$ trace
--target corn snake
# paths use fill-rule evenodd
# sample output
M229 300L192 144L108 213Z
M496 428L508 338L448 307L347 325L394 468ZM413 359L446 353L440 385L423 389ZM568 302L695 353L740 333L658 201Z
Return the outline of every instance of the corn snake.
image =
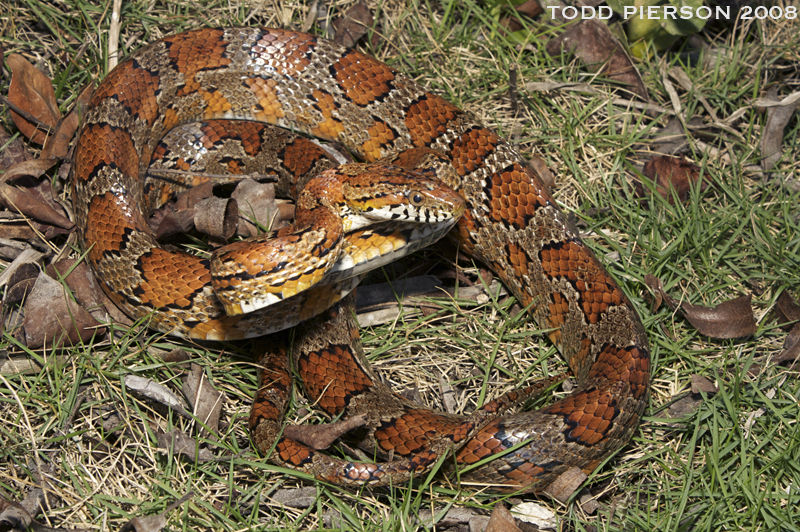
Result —
M74 174L76 217L84 246L105 288L134 315L154 315L153 324L162 330L208 339L235 338L269 332L242 318L233 318L192 302L195 294L209 292L208 274L197 259L167 255L147 237L139 198L144 197L140 177L158 140L171 128L195 120L238 119L269 123L339 142L368 162L411 148L431 148L450 160L455 177L447 183L466 200L466 212L453 232L462 249L490 267L524 305L531 305L533 317L559 348L579 382L573 394L541 410L501 417L487 422L457 420L416 410L407 404L392 405L392 422L373 429L372 436L384 453L405 459L405 467L416 467L421 452L437 455L442 452L429 434L448 424L447 437L459 444L458 463L471 464L527 440L531 441L472 473L472 478L508 490L539 491L573 465L588 473L629 440L643 412L649 391L649 356L647 340L635 309L558 208L534 170L501 138L472 117L391 68L363 54L305 34L260 28L201 29L169 37L146 47L117 67L97 90L76 151ZM348 403L376 383L354 353L349 354L358 383L336 381L328 366L344 365L341 346L355 341L351 325L344 321L339 328L340 341L322 358L305 358L306 386L327 389L331 383L343 386L339 403ZM341 470L288 440L276 446L276 459L332 481L383 484L401 476L375 468ZM338 302L347 290L330 284L312 295L313 309L300 311L301 297L286 300L301 321ZM276 417L280 400L267 399L251 419L258 443L258 420ZM278 372L273 389L262 382L261 395L280 392L288 374ZM423 435L407 446L405 436L421 431ZM347 405L332 402L329 412L335 414ZM310 345L317 343L313 332L304 335ZM163 275L172 272L187 272L186 278ZM271 367L287 369L282 358ZM270 441L258 446L269 450Z

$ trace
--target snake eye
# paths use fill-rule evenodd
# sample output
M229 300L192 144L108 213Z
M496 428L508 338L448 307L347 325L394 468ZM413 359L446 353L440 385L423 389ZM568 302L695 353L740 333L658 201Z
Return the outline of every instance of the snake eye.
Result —
M413 206L419 206L423 204L426 198L420 193L416 191L410 191L407 195L410 202Z

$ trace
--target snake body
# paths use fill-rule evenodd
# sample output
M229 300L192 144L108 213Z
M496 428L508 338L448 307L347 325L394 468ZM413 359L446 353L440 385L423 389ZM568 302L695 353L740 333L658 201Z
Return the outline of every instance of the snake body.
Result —
M647 340L635 309L556 205L537 174L507 142L471 116L376 59L310 35L266 28L201 29L168 37L143 48L113 70L96 91L77 146L73 174L78 231L94 268L107 290L135 317L152 316L153 327L193 337L215 339L258 335L276 328L265 325L268 319L226 316L214 305L207 263L193 256L167 254L145 230L143 176L159 139L173 127L198 120L234 119L260 121L341 143L365 161L374 161L411 148L429 148L444 155L454 170L444 181L465 200L466 212L452 233L462 249L490 267L548 333L569 364L579 384L569 396L541 410L479 422L477 417L453 421L414 410L410 405L396 404L402 420L372 433L382 451L412 462L429 448L414 442L413 433L442 431L460 445L457 461L467 465L525 443L472 473L472 479L512 489L539 491L573 465L588 473L627 442L637 426L648 398L650 361ZM307 388L331 389L345 404L375 382L359 360L353 359L355 381L332 378L330 369L348 366L341 346L353 340L353 334L331 331L341 339L325 356L301 361ZM326 461L310 461L308 451L284 442L276 448L280 460L330 480L344 475L363 482L393 480L393 470L384 476L332 469ZM313 303L308 311L300 296L287 299L280 311L304 320L342 298L348 289L334 283L304 292ZM273 417L269 401L253 417ZM274 389L283 387L284 381L276 377ZM382 404L364 406L374 413Z

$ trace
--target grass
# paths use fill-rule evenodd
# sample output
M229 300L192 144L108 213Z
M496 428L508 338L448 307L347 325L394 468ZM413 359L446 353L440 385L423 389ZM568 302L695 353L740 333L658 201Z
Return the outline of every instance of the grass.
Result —
M682 68L694 85L692 93L678 89L685 116L708 116L699 97L705 98L721 120L746 107L732 134L709 127L702 140L732 155L732 165L695 149L691 156L708 182L704 190L694 187L687 202L673 205L655 196L642 203L631 186L638 146L668 120L609 103L613 90L569 57L549 57L537 41L522 49L504 41L487 10L473 2L371 2L383 39L372 52L519 142L521 152L541 156L556 174L556 197L579 222L589 242L637 306L649 335L653 358L651 405L632 443L591 477L584 487L601 505L591 514L575 501L564 506L542 499L559 512L562 530L759 530L800 529L800 382L795 371L770 363L787 337L771 308L782 290L797 293L800 232L796 211L800 121L795 117L785 129L783 158L771 175L762 177L745 168L760 161L759 141L767 117L751 104L775 83L799 90L800 36L788 21L709 26L700 38L730 55L708 66L683 49L638 64L653 103L672 110L662 74L672 67ZM10 357L30 357L42 363L37 372L0 377L0 495L19 502L37 484L37 468L50 464L49 486L59 498L40 520L65 528L116 529L134 516L156 515L190 491L195 496L168 515L168 530L322 529L385 530L443 529L444 510L456 506L488 514L498 500L425 478L414 488L355 492L308 481L262 461L251 449L245 421L257 380L247 344L197 345L137 329L63 353L26 351L6 332L0 346ZM475 308L444 301L442 311L361 332L372 364L397 389L416 388L426 403L440 407L439 376L452 383L459 408L469 411L481 399L533 376L557 373L564 367L554 350L509 298L494 298ZM0 10L14 14L0 25L5 51L23 53L51 76L64 110L69 107L80 87L105 75L110 4L76 1L0 0ZM197 463L156 448L157 431L190 430L196 425L128 392L123 376L142 375L178 391L181 365L164 363L159 355L178 346L190 353L226 398L215 461ZM305 3L237 4L212 1L123 3L121 49L127 55L145 41L204 24L300 27L309 8ZM653 311L644 275L658 275L672 297L710 306L751 292L759 331L740 340L714 340L697 333L682 317L663 306ZM700 399L697 409L678 419L670 417L670 407L687 394L694 374L713 380L720 392ZM524 91L531 81L588 82L603 94ZM275 496L302 485L310 501L298 509L278 502ZM508 96L510 68L517 69L520 106L515 111ZM318 419L298 396L293 414L295 423ZM324 11L324 24L351 5L345 2ZM435 261L431 252L414 260L424 265ZM408 266L396 266L382 273L390 278Z

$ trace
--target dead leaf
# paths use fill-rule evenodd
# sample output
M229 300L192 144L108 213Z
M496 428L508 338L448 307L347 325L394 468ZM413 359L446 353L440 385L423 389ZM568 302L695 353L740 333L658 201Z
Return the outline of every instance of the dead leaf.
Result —
M563 473L545 489L545 493L547 493L559 502L566 503L572 495L588 477L580 468L572 467Z
M274 184L268 183L263 184L253 180L247 179L238 184L231 197L237 200L239 210L238 235L247 237L255 236L261 232L259 226L273 230L278 229L281 225L282 220L278 206L275 200Z
M72 109L67 116L59 121L54 132L46 141L41 154L41 158L54 159L61 159L67 156L69 149L69 145L76 132L86 108L87 108L94 90L94 86L91 83L82 89Z
M679 201L683 203L687 200L692 185L700 181L700 168L683 157L654 156L644 165L643 175L655 183L657 192L672 205L673 197L672 190L674 189ZM636 192L639 197L647 196L647 191L641 183L636 183ZM703 181L700 186L702 191L708 185Z
M490 517L488 524L486 525L485 532L521 532L521 530L516 524L514 518L509 510L501 503L497 503Z
M757 328L751 304L751 295L744 296L723 302L714 307L696 305L686 302L679 303L665 292L661 280L656 277L649 275L644 279L652 289L656 290L671 309L674 310L679 309L686 318L700 333L713 338L724 339L742 338L754 334Z
M200 365L192 363L190 367L190 371L182 383L182 391L192 407L192 412L205 426L200 429L199 434L203 437L209 437L216 440L216 435L218 431L221 410L224 400L224 395L213 387L206 377L203 369Z
M47 266L45 269L48 275L54 279L63 279L72 292L78 302L88 311L105 303L106 299L105 293L97 282L89 265L84 261L80 261L76 258L63 259Z
M797 304L792 296L788 292L784 290L778 298L775 305L775 311L778 321L784 325L781 326L783 330L792 330L795 326L793 322L800 322L800 305Z
M193 491L188 493L170 505L160 514L153 516L144 516L134 518L120 528L120 532L128 532L132 531L139 532L158 532L166 526L166 516L172 511L194 496Z
M525 523L530 523L541 529L549 529L558 530L558 522L556 514L548 508L539 504L532 502L524 502L513 506L510 510L511 515L516 519ZM596 503L594 499L589 500ZM583 507L587 504L583 502ZM592 495L586 494L590 497Z
M237 200L233 198L222 198L212 197L204 200L197 204L194 220L194 224L197 230L219 240L226 240L234 235L238 229L239 213Z
M22 301L33 288L40 272L39 267L33 263L27 263L22 265L13 272L8 281L8 287L5 294L5 303L17 303Z
M168 433L159 433L157 436L158 448L170 451L178 455L183 455L193 461L206 462L214 460L214 454L209 450L204 448L200 448L196 440L190 437L178 429L174 429Z
M610 79L627 85L626 89L645 101L649 100L647 91L642 79L630 58L606 25L594 19L586 18L570 26L563 34L550 40L546 46L547 53L553 56L561 55L563 49L581 59L590 71L599 72Z
M20 110L29 115L25 117L12 110L11 114L15 124L22 134L32 141L38 144L44 144L48 134L47 128L51 133L55 128L61 116L51 81L46 75L37 69L22 56L18 54L11 54L6 59L6 63L12 72L12 76L8 92L8 100ZM42 125L46 130L39 129Z
M24 319L23 326L24 334L19 333L27 347L35 349L45 346L59 346L66 342L72 344L89 341L95 334L100 335L105 334L105 328L86 311L65 294L65 287L44 273L40 273L36 282L24 305Z
M545 161L540 156L534 155L528 162L544 184L549 190L553 190L555 186L555 177Z
M15 164L6 171L0 179L4 182L12 181L20 177L27 176L37 178L43 175L59 161L56 159L39 159L24 161Z
M332 24L335 31L334 41L347 47L353 47L368 31L374 25L374 20L370 11L366 3L361 0L348 9L343 16L334 20Z
M150 223L158 221L158 225L154 228L151 224L151 227L155 232L157 240L162 240L178 234L182 234L190 231L195 228L195 217L197 212L194 208L182 210L173 210L166 207L158 210L150 219Z
M678 419L686 417L695 411L703 401L702 396L698 394L689 394L671 404L668 411L671 418Z
M13 139L6 129L0 123L0 145L5 147L0 153L0 171L7 171L11 167L27 160L30 156L23 140L19 136ZM0 179L6 179L4 176Z
M702 392L711 395L718 393L718 388L708 379L702 376L695 374L691 375L691 389L693 394L698 394Z
M796 324L791 330L784 343L784 350L779 354L771 359L772 364L777 365L786 362L792 362L790 369L794 369L800 356L800 324Z
M307 508L316 503L317 497L317 488L313 487L303 487L305 488L285 489L281 489L275 492L270 498L281 505L293 508Z
M360 414L345 420L321 425L304 425L300 426L292 425L286 426L283 433L285 437L300 442L313 449L318 450L327 449L337 439L351 430L363 426L366 422L366 414Z
M24 215L44 223L69 231L74 230L74 224L67 218L58 212L46 203L36 198L29 191L12 186L5 183L0 183L0 204L11 210L17 211Z
M542 14L544 10L538 0L526 0L525 2L513 8L513 14L506 10L504 12L509 14L502 16L499 24L509 32L513 32L521 30L525 27L525 24L520 16L521 15L528 18L533 19Z
M123 381L126 387L144 397L167 407L184 417L191 419L191 414L187 411L185 402L178 396L164 386L149 379L135 375L128 375L124 377Z
M785 105L778 105L772 106L767 109L767 120L763 132L761 141L762 169L769 172L782 157L782 145L784 134L784 129L789 122L796 109L800 106L800 98L795 98ZM771 101L780 102L778 95L778 88L774 86L768 91L766 99Z

